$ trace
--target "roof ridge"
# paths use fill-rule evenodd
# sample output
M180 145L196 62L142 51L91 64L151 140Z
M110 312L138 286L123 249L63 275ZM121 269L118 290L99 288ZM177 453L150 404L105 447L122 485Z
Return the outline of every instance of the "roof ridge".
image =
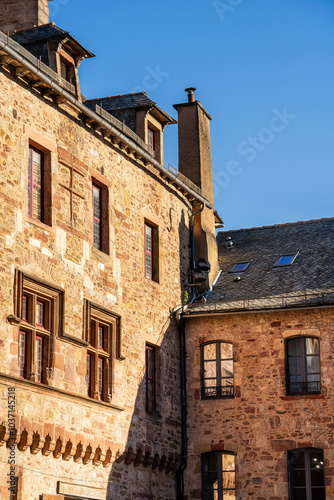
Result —
M44 28L48 26L54 26L60 30L67 34L69 34L69 31L66 31L61 28L52 21L53 22L42 24L44 25L35 26L31 28L27 28L20 30L15 30L10 36L23 33L29 31L37 30L41 28Z
M92 99L88 99L88 101L102 100L119 98L122 97L128 97L132 96L144 95L147 99L151 100L152 99L148 98L147 94L145 91L140 92L136 93L121 94L113 96L99 97Z
M217 236L221 234L226 234L230 232L249 231L272 228L277 227L281 227L306 224L320 222L320 221L333 220L334 222L334 217L327 217L323 218L317 219L312 219L305 221L288 222L286 223L277 224L261 226L258 226L247 228L232 229L225 231L219 231L217 235Z

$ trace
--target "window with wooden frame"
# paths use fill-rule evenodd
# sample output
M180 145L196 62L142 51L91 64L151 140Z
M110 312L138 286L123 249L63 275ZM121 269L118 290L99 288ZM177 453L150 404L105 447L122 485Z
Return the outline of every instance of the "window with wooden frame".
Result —
M28 165L28 181L27 186L28 208L28 216L34 219L49 225L51 225L51 164L49 152L43 151L32 145L29 146Z
M21 378L37 382L46 384L49 376L49 371L52 367L52 360L54 337L60 333L62 328L63 304L63 291L43 282L40 282L16 269L15 281L14 314L21 319L19 331L18 354L19 373Z
M219 341L209 342L201 345L201 399L234 397L234 379L233 356L233 344Z
M121 318L113 313L97 305L93 304L89 301L85 299L84 308L85 308L84 315L85 320L84 327L84 338L89 344L87 348L87 396L94 399L106 402L110 402L112 398L114 359L120 360L124 359L121 352Z
M94 181L93 180L92 189L92 214L93 218L92 222L93 230L93 247L105 253L109 253L109 229L108 188Z
M236 500L235 459L235 454L230 452L220 451L215 452L210 452L202 455L202 500Z
M149 222L145 221L144 228L144 241L145 245L144 250L145 274L146 278L159 283L159 239L158 226L154 225Z
M319 394L321 391L320 354L320 339L311 337L297 337L286 339L285 343L286 353L286 369L287 395L296 395Z
M288 451L289 480L290 496L290 500L326 500L326 492L324 468L324 453L322 449L308 448L304 448L302 449L296 449Z
M156 407L156 363L157 351L156 347L148 344L146 344L145 361L145 407L147 412L152 413L155 411Z
M149 151L153 156L155 152L155 131L151 128L148 127L147 132L147 139Z

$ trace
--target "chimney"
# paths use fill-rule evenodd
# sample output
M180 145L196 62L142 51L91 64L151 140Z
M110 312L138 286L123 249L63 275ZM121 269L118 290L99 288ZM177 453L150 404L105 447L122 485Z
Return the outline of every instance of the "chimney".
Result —
M213 205L213 183L211 149L210 128L211 117L201 104L200 101L195 100L195 87L190 87L184 90L187 92L188 102L175 105L174 106L178 113L179 171L197 185L203 192L203 196ZM199 214L194 217L194 262L198 262L198 259L206 259L211 265L207 286L211 286L217 276L219 271L217 247L215 232L215 221L214 210L205 208ZM195 205L194 212L198 211L199 207Z
M49 23L49 0L0 0L0 31L11 34L15 31L19 31L24 29L28 29L45 24Z

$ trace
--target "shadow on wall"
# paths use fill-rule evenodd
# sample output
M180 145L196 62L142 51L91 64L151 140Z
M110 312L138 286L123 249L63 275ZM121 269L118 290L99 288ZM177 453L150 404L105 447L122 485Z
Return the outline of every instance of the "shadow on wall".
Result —
M181 433L179 336L175 319L169 314L165 322L161 319L159 342L155 345L142 343L142 369L130 425L126 427L128 435L124 453L118 454L113 463L109 477L107 500L126 499L165 500L174 500L176 496L176 473L180 464ZM178 230L180 250L179 256L180 282L185 285L189 271L189 231L185 223L184 212L182 211L181 221L177 229L172 225L166 230L170 233ZM126 409L131 416L132 405ZM180 295L178 304L183 301Z

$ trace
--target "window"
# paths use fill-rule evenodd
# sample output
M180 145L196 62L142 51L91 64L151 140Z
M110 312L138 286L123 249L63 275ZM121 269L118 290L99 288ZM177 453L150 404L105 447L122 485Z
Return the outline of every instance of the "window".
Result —
M108 190L106 186L98 185L100 184L93 183L92 188L92 200L93 208L92 206L93 218L93 244L95 248L105 253L109 253L109 227L108 204Z
M28 215L38 220L43 222L44 217L43 208L43 171L44 153L32 147L29 148L28 169Z
M47 383L48 374L48 370L52 365L51 347L52 337L56 335L61 331L62 323L62 313L63 291L50 285L38 282L19 271L16 271L15 282L15 315L21 318L19 334L18 359L20 377L26 379L41 383Z
M112 397L113 371L113 363L114 359L124 359L120 352L121 348L120 343L120 317L102 308L85 300L85 332L86 341L90 344L87 348L87 396L101 401L110 402Z
M154 131L150 128L149 127L147 133L148 141L148 145L149 151L151 154L155 152L155 135Z
M289 477L290 495L291 500L325 500L326 496L325 489L324 460L324 455L323 450L312 448L308 448L304 449L300 449L290 450L288 453Z
M146 345L145 373L145 396L146 400L145 404L147 412L153 413L156 407L156 348L150 345Z
M49 225L51 225L51 164L50 155L31 145L29 146L28 165L28 181L27 185L28 205L28 216L34 219Z
M159 280L159 254L158 231L158 227L151 224L145 222L144 230L145 244L145 276L149 279L158 282Z
M320 366L320 344L319 339L308 337L299 337L286 340L286 365L287 395L294 395L313 394L320 393L321 389Z
M231 343L219 342L212 342L201 345L201 395L202 399L232 397L234 396L233 363L233 346Z
M202 500L232 500L236 499L235 480L235 454L228 452L212 452L202 455Z
M248 268L251 263L251 261L247 261L249 262L241 262L235 263L229 271L229 273L239 272L243 272L244 271Z
M290 266L295 260L298 255L298 253L294 254L292 254L282 255L278 258L273 267L279 267Z

